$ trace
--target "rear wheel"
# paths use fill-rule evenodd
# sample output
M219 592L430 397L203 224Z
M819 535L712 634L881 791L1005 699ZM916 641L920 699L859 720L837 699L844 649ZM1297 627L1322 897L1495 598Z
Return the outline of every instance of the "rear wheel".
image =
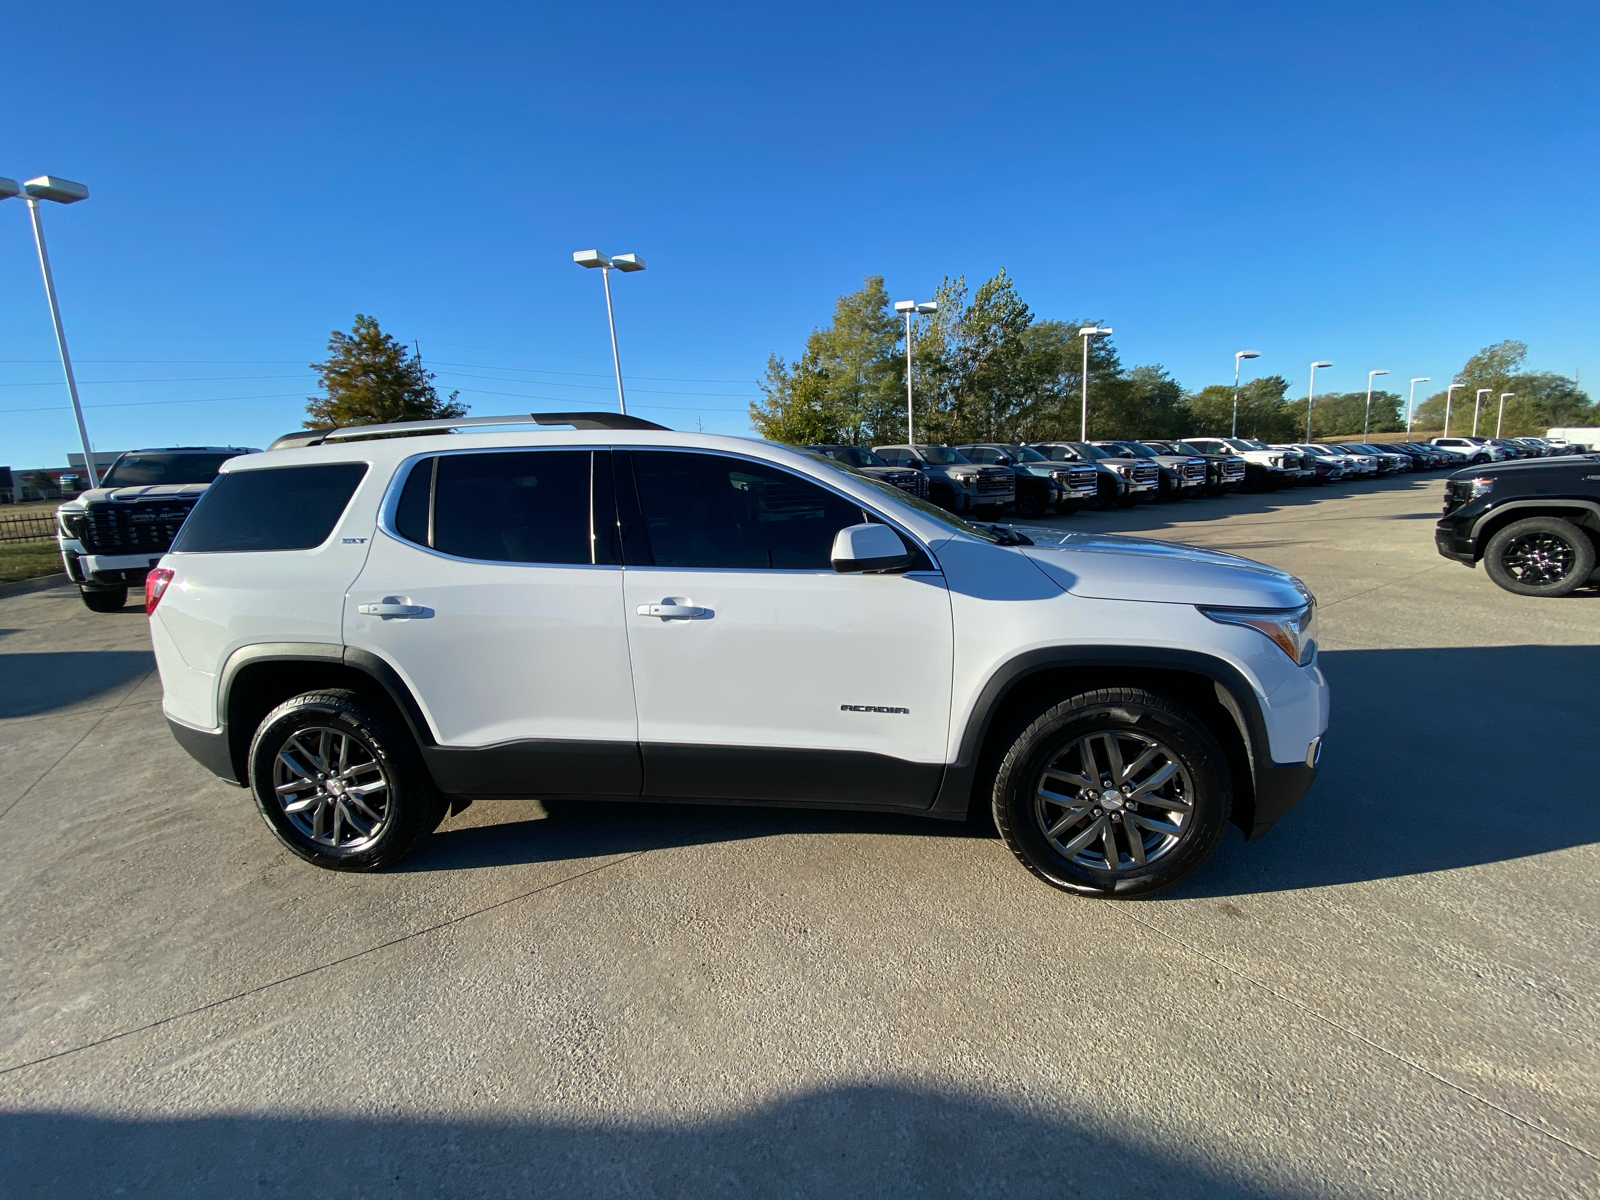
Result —
M126 606L129 589L125 586L99 588L80 587L80 594L84 604L92 611L102 613L118 611Z
M1508 525L1492 535L1485 549L1484 562L1487 573L1501 587L1516 594L1545 597L1565 596L1586 582L1596 566L1595 547L1585 530L1564 519L1552 517L1531 517Z
M1048 506L1047 497L1041 488L1027 488L1016 493L1015 509L1018 516L1028 518L1035 518L1043 516Z
M1231 783L1223 752L1208 730L1185 710L1169 700L1140 689L1120 688L1084 692L1045 711L1015 738L996 775L992 798L994 820L1003 840L1025 867L1045 882L1071 892L1105 898L1137 898L1155 894L1186 880L1213 854L1223 835L1231 806Z
M360 704L351 691L330 690L299 695L273 709L258 727L249 755L249 781L260 814L282 843L305 861L332 870L370 871L393 865L438 826L448 805L436 792L409 738Z

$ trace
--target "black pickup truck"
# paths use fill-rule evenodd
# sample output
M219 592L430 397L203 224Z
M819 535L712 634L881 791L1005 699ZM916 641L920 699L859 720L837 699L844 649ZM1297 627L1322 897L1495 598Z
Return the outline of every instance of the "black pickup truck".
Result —
M1489 576L1502 588L1521 595L1548 597L1564 596L1588 582L1596 567L1596 547L1600 537L1600 453L1480 465L1456 472L1447 479L1443 514L1436 526L1436 545L1440 554L1473 567L1481 560Z

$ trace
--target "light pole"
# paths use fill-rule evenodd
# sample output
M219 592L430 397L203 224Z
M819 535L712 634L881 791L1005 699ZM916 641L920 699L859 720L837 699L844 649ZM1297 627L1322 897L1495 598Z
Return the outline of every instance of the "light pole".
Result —
M900 301L895 303L895 310L905 315L906 327L907 410L907 444L914 447L913 371L912 346L913 320L917 314L931 314L937 311L937 302Z
M1410 380L1410 393L1408 402L1407 431L1408 440L1412 430L1415 408L1415 387L1417 383L1431 381L1430 377L1417 377Z
M1447 388L1447 399L1443 435L1448 438L1451 413L1451 400L1453 395L1453 391L1459 388L1464 388L1466 385L1462 383L1451 383Z
M91 488L99 487L99 475L84 418L66 340L42 225L39 200L48 200L63 204L71 204L87 198L89 193L85 185L49 176L42 176L20 185L13 180L0 178L0 201L23 194L28 205L43 277L57 341L85 459L85 464Z
M1324 361L1317 361L1310 364L1310 389L1308 393L1308 407L1306 429L1306 441L1309 445L1312 440L1312 412L1314 401L1315 375L1317 368L1331 368L1334 364Z
M629 273L647 269L644 261L638 254L627 254L608 256L595 249L573 253L574 261L585 268L601 268L603 277L620 410L625 416L626 409L609 276L613 269Z
M1240 385L1240 372L1241 360L1248 359L1255 359L1261 356L1259 352L1249 351L1240 351L1235 354L1235 381L1233 393L1233 412L1230 437L1237 438L1237 421Z
M1505 402L1508 398L1514 397L1514 393L1502 393L1500 397L1499 415L1497 423L1496 440L1500 439L1502 434Z
M1368 435L1370 423L1370 410L1374 376L1389 374L1388 370L1374 370L1369 372L1369 381L1366 400L1366 414L1364 418L1363 435L1363 442Z
M1089 358L1090 339L1095 336L1112 334L1114 330L1109 327L1087 326L1077 330L1083 339L1082 409L1080 441L1087 441Z
M1478 437L1478 432L1479 416L1483 396L1487 394L1492 394L1492 388L1481 388L1477 390L1475 403L1473 429L1473 437Z

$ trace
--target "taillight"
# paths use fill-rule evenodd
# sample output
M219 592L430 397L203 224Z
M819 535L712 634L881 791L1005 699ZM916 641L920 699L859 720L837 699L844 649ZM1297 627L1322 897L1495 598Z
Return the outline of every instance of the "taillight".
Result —
M176 573L172 569L162 568L155 568L150 571L145 580L145 602L147 615L153 614Z

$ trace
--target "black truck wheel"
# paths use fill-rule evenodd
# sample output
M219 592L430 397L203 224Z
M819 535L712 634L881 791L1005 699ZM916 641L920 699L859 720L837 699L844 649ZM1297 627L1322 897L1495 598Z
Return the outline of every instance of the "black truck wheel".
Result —
M1553 517L1530 517L1507 525L1492 536L1485 549L1483 560L1487 573L1502 588L1519 595L1553 597L1567 595L1583 584L1596 567L1595 546L1583 529L1564 519Z
M80 587L80 595L85 606L94 612L101 613L120 611L127 603L128 589L125 585L115 587Z

